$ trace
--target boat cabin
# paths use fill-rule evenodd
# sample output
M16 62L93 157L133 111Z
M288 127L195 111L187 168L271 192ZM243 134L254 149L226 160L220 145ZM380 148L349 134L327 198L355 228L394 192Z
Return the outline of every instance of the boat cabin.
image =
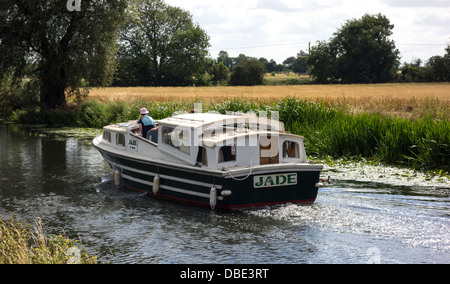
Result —
M211 113L195 113L178 115L157 121L157 128L151 130L144 138L139 135L137 121L127 123L108 126L104 128L103 141L119 151L126 151L137 154L143 157L154 158L187 164L188 165L218 170L235 167L246 167L286 163L307 163L306 155L302 137L285 132L283 123L278 121L246 114L226 115Z

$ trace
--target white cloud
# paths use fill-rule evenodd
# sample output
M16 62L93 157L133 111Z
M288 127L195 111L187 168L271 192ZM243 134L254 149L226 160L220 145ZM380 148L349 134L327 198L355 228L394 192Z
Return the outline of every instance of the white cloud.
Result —
M273 59L280 63L289 56L294 56L301 50L307 50L309 41L312 45L319 40L327 40L348 20L362 17L365 13L375 14L380 13L386 15L395 26L392 37L395 41L403 56L402 60L410 61L414 58L420 58L426 60L435 55L443 55L446 43L450 43L450 5L447 0L433 0L429 1L409 0L378 0L364 1L342 0L337 1L327 0L220 0L213 1L199 0L165 0L168 4L180 7L191 12L195 20L210 35L211 51L211 57L216 58L220 50L226 50L232 56L237 56L241 53L251 56Z
M301 8L302 7L295 7L289 6L283 1L264 0L260 0L255 8L260 9L265 9L270 10L287 13L291 13ZM301 1L297 2L301 4Z
M448 0L431 0L427 1L419 0L383 0L383 2L384 2L390 6L395 7L447 7L450 5L449 4Z

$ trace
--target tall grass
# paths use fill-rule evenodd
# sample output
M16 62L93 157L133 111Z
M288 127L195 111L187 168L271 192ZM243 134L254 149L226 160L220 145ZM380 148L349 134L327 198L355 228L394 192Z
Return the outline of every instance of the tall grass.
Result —
M14 218L7 220L0 219L0 264L65 264L69 263L90 264L98 263L96 257L90 257L82 250L78 249L78 241L73 241L62 236L47 237L44 233L41 219L39 217L35 222L35 226L33 227L25 223L19 222Z
M233 98L217 103L210 102L203 105L205 111L210 110L226 113L228 111L254 112L265 111L270 115L270 111L278 111L280 120L285 124L286 130L305 137L305 144L308 155L320 157L362 157L396 165L404 165L415 168L450 171L450 122L447 115L435 117L427 116L411 119L377 113L364 113L352 112L350 106L343 104L338 106L322 101L309 101L293 97L286 97L276 102L257 101ZM161 119L169 116L178 111L189 111L193 106L193 102L184 100L159 102L142 100L126 102L120 101L101 102L93 100L82 103L77 110L73 110L36 113L26 113L16 112L14 119L19 122L43 123L51 125L56 123L65 125L100 128L111 123L138 119L140 107L146 107L154 119Z
M280 119L285 122L286 129L296 134L303 135L308 154L320 157L327 156L336 157L361 157L375 159L389 164L402 165L423 169L442 169L450 172L450 120L437 120L429 117L413 120L391 116L384 116L380 114L352 114L345 110L327 106L323 104L303 101L292 98L287 98L275 105L280 113Z

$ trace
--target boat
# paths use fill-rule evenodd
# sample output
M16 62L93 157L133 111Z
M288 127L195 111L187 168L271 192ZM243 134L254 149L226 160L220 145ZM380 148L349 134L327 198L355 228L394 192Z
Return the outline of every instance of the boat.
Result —
M234 113L223 114L198 112L181 114L156 121L155 128L151 129L145 137L140 136L137 120L105 126L102 134L93 140L93 144L113 170L115 184L131 189L145 192L152 197L216 209L235 210L282 204L311 204L315 202L319 188L323 185L319 176L324 166L318 164L308 163L304 144L304 138L285 131L283 123L275 119L248 114Z

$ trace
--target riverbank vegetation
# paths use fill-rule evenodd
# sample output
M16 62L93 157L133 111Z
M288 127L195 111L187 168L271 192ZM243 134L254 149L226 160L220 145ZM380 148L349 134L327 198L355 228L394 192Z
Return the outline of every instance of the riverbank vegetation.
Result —
M222 113L229 111L244 112L254 111L257 115L262 111L278 111L280 119L285 125L287 131L304 136L307 154L319 158L348 158L355 157L375 160L387 164L405 166L423 170L433 170L441 174L450 171L450 121L448 116L450 103L445 91L450 85L446 84L422 86L426 89L442 88L441 95L410 97L405 90L395 97L390 85L385 87L386 96L362 96L353 95L329 97L287 96L283 97L275 95L266 97L260 91L261 97L256 96L261 87L242 88L240 93L237 89L229 90L230 87L214 88L137 88L134 97L128 93L135 89L100 89L91 99L64 109L37 111L16 111L10 119L19 123L100 128L111 123L138 119L140 107L147 107L154 119L161 119L180 111L188 111L194 107L194 103L203 103L203 111L216 111ZM366 87L367 93L375 92L383 93L383 86L372 85ZM347 86L347 92L353 88L362 88L357 86ZM209 98L207 90L213 93ZM235 92L234 97L227 92ZM416 89L411 86L410 93ZM331 86L325 86L334 91ZM221 96L216 93L223 92ZM283 90L280 86L279 93ZM405 96L400 95L405 91Z
M212 87L145 87L101 88L91 90L88 98L104 103L125 101L130 102L143 100L157 103L174 101L183 102L202 102L205 106L218 104L228 100L235 99L242 102L273 104L289 96L303 100L320 102L337 107L342 107L354 113L377 113L387 116L393 115L399 117L415 119L425 116L431 116L438 119L448 114L450 102L450 83L411 83L409 84L359 84L345 85L341 84L327 85L302 85L280 86L254 86L250 87L234 86L222 87L218 86Z
M15 217L6 221L0 218L0 264L97 264L97 257L87 255L83 249L79 249L80 243L76 240L71 240L61 235L49 237L45 234L41 218L36 219L34 226L18 221Z

